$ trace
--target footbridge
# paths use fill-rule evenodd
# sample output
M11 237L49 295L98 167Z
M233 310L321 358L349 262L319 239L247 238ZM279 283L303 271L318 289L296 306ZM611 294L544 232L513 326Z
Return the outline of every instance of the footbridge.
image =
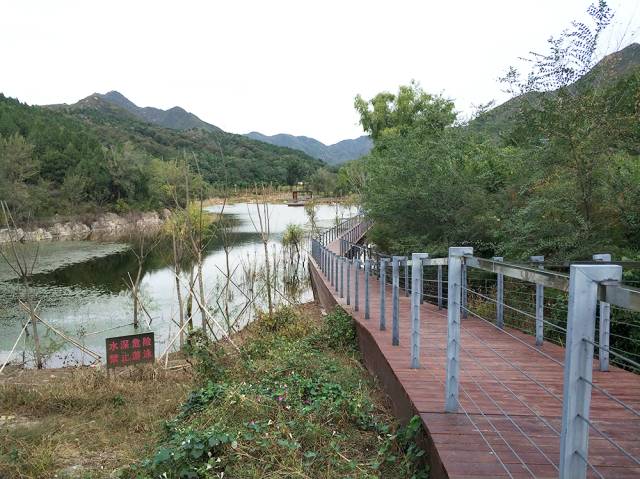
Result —
M420 251L408 257L377 255L363 241L370 224L362 217L350 218L311 240L310 268L315 296L327 308L338 304L354 317L364 362L386 390L400 419L420 415L424 428L424 446L428 453L432 478L639 478L640 474L640 360L627 346L640 339L640 291L622 282L623 269L640 265L611 262L609 255L596 255L589 261L566 265L552 264L537 256L524 263L476 257L470 247L452 247L447 257L436 258Z

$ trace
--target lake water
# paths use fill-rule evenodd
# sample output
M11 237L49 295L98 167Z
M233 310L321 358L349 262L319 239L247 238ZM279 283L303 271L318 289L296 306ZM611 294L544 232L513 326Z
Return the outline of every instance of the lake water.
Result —
M39 244L38 258L34 271L32 293L41 318L104 357L105 337L130 334L147 330L145 314L141 313L142 327L136 331L132 324L133 303L130 291L125 282L130 274L134 276L137 269L136 259L128 243L83 241L62 241ZM156 248L147 259L141 284L141 295L145 308L153 319L151 329L155 332L157 356L163 352L177 332L177 316L178 304L174 273L169 248ZM229 236L231 269L234 273L234 282L241 286L247 268L263 267L265 250L254 225L259 225L255 204L238 203L226 206L223 213L235 220ZM19 308L18 303L22 290L10 268L0 261L0 364L6 359L26 319L26 314ZM269 254L275 249L279 276L283 274L284 264L281 240L287 225L294 224L309 228L309 220L303 208L271 203L270 208L270 235ZM224 280L222 272L226 267L226 258L221 242L215 239L207 248L203 271L205 290L213 316L222 321L216 311L217 299ZM90 362L88 357L75 348L65 344L41 323L38 330L45 347L49 352L46 365L52 367ZM316 210L317 226L328 226L335 224L336 218L345 218L356 213L355 209L334 205L317 205ZM240 322L249 320L255 307L251 306L242 311L247 302L237 288L231 288L233 317L240 317ZM24 350L26 361L32 361L32 340L22 338L11 360L22 360ZM303 253L298 269L302 287L299 300L310 300L310 291L304 285L306 270L306 257ZM199 326L201 322L197 304L194 304L194 325ZM220 213L221 205L207 208L211 212ZM182 275L186 285L189 275Z

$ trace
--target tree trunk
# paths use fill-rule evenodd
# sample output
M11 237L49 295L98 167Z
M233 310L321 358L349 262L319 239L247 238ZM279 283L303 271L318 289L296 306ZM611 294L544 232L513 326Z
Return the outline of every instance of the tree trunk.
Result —
M28 280L25 278L24 285L25 283L26 297L26 303L29 309L30 320L32 325L32 331L34 339L35 359L37 369L43 369L43 364L40 343L37 326L37 318L33 310L30 297L29 286Z
M133 286L133 318L134 328L139 328L139 317L138 319L139 311L139 285L141 280L142 270L142 265L143 264L139 263L135 282Z
M200 304L201 315L202 329L204 334L206 334L208 321L206 316L205 307L206 309L205 299L205 295L203 273L203 264L202 253L203 252L199 251L198 256L198 277Z
M187 319L189 323L189 328L188 326L189 331L193 331L193 316L192 312L193 298L192 293L193 295L193 288L194 280L193 267L190 268L189 289L189 294L187 302Z
M266 286L267 290L268 304L269 316L271 317L273 314L272 293L271 288L271 277L269 257L268 248L268 241L263 241L264 250L265 254L266 280Z
M180 336L179 341L180 349L183 349L184 345L184 334L183 330L184 320L184 308L182 295L180 286L180 282L179 278L180 274L180 259L178 253L177 240L175 230L172 235L172 241L174 260L175 276L176 290L178 302L179 312L178 311L179 316Z

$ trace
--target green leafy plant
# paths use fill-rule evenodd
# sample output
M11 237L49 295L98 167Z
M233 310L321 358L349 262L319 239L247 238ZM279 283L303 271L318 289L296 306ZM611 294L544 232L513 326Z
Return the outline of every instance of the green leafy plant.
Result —
M216 381L225 376L224 358L225 354L224 350L220 344L213 342L209 336L203 333L201 329L197 329L192 331L189 335L184 347L184 351L192 364L199 378L206 380Z
M337 307L324 317L324 323L320 333L320 341L326 341L327 346L332 348L353 349L356 347L356 334L355 325L352 317L345 312L342 308Z
M276 329L258 322L251 325L241 347L242 352L230 363L224 378L208 382L191 393L178 416L167 424L167 435L152 456L124 471L122 477L153 478L239 477L246 478L307 476L334 479L346 477L361 478L385 477L422 479L426 477L423 452L415 441L420 431L420 418L414 418L407 426L398 428L391 417L376 400L373 383L364 370L354 362L355 336L351 318L342 310L334 311L322 321L312 320L303 316L295 309L277 310L281 324ZM308 335L289 335L290 330L309 330ZM331 328L334 332L330 340L327 334Z

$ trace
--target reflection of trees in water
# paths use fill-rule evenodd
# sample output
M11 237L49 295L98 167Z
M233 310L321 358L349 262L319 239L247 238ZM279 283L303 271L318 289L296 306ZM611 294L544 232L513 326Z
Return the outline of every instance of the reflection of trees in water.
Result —
M301 300L304 293L308 288L308 279L304 265L306 261L300 258L299 253L296 257L295 261L290 262L290 264L284 268L282 278L284 295L295 303L299 303Z
M48 285L71 286L77 286L96 289L106 292L117 293L127 290L124 280L130 274L134 274L137 269L137 260L132 250L126 250L121 252L71 265L46 273L34 274L33 279L34 284L42 286ZM143 274L160 271L172 264L172 253L170 240L163 240L145 259L143 267ZM241 246L255 243L258 238L255 233L231 233L229 236L234 246ZM207 255L213 254L222 250L222 243L220 239L214 238L207 247ZM194 259L186 256L182 262L182 271L187 271L194 266Z
M41 301L39 311L61 308L54 319L67 324L59 325L69 335L81 338L99 333L105 328L126 323L131 311L125 303L129 292L125 281L131 273L133 277L139 268L133 244L130 249L72 264L51 272L35 274L33 278L33 294ZM213 285L207 292L206 310L228 331L237 331L256 318L258 311L264 311L267 307L266 284L267 278L264 259L260 253L255 252L239 257L233 254L230 269L233 282L228 294L219 295L226 282L224 258L217 259L223 251L223 240L217 236L207 243L206 257L216 256L215 262L206 268ZM269 243L269 257L272 270L270 284L273 290L273 299L275 306L301 302L308 289L308 281L305 256L301 246L304 242L304 231L301 240L294 248L281 246L274 237ZM0 320L14 324L24 319L24 314L16 307L20 285L14 281L0 281ZM173 260L171 239L159 242L144 259L144 275L163 270L172 271ZM237 232L229 231L226 241L234 248L249 246L248 250L254 251L253 245L260 245L260 235L255 232ZM120 321L101 323L105 320L101 311L91 312L91 308L104 304L101 296L105 293L123 298L110 304L109 311L116 306ZM70 351L44 336L43 355L47 357L57 354L56 364L71 361L71 356L65 360L59 359ZM189 272L196 264L195 259L186 257L182 271ZM143 302L153 310L152 302L155 298L141 295ZM213 320L210 325L215 329L219 329ZM169 336L172 330L169 324Z
M81 263L74 264L49 273L34 275L33 280L36 285L80 286L114 293L118 293L127 289L122 279L127 277L127 273L134 273L136 266L136 258L132 251L127 250L119 253ZM149 269L148 263L144 269Z
M97 334L119 334L117 328L131 326L131 305L127 278L137 276L138 264L135 237L130 237L130 248L123 251L121 242L117 250L109 243L84 243L75 248L58 248L48 257L52 267L62 264L61 257L78 261L78 251L90 259L75 262L46 273L37 273L32 276L32 293L40 302L38 311L50 310L43 320L50 321L64 333L83 342ZM257 248L261 242L260 234L254 231L241 232L226 230L224 239L219 231L206 242L204 258L211 258L207 267L208 284L214 284L206 292L206 311L211 320L208 327L218 338L223 337L222 330L237 331L256 318L257 312L267 310L267 276L273 292L273 301L275 306L301 302L309 289L305 255L302 248L306 231L300 229L294 247L280 246L277 233L268 241L271 275L266 275L264 258ZM55 365L70 364L75 360L82 364L90 360L46 329L41 336L43 359L55 360ZM24 320L24 312L16 307L20 294L20 284L15 280L0 281L0 321L10 323L8 330L14 331L12 326ZM142 276L161 271L171 272L175 271L171 237L158 242L144 258ZM161 344L168 333L167 345L176 333L174 305L170 305L171 310L163 303L163 323L156 326ZM198 267L195 256L187 254L181 259L182 287L188 289L189 272ZM223 255L225 240L231 249L254 251L241 257L232 253L228 270ZM140 299L154 313L153 301L157 298L141 294ZM227 273L232 278L232 287L227 284ZM28 354L31 349L28 344L23 348ZM228 294L219 294L227 286Z
M124 280L130 274L134 274L137 268L136 256L131 250L121 252L64 267L52 272L36 274L32 277L38 298L43 300L41 307L58 306L69 300L82 296L82 292L75 288L91 289L117 294L127 290ZM21 315L15 308L18 296L19 286L15 280L0 282L0 317L4 319L15 318ZM171 264L171 241L162 241L146 258L143 266L145 274L163 270ZM296 285L300 283L300 271L302 263L299 254L295 260L295 267L289 266L290 262L283 263L282 274L278 281L297 298ZM229 233L229 240L235 246L239 246L255 244L259 239L257 233ZM216 238L207 247L208 256L222 250L222 241ZM182 269L188 271L194 264L192 259L186 258ZM250 284L248 278L242 278L242 268L238 268L236 274L243 284ZM231 288L237 291L229 298L231 303L238 302L238 293L236 288Z
M44 284L45 285L36 284L32 286L33 294L40 304L38 310L44 310L64 305L65 303L74 302L80 298L85 299L89 296L95 299L94 295L89 294L84 290L64 285ZM16 306L21 296L21 286L14 282L0 282L0 322L12 322L19 319L24 319L24 312Z

